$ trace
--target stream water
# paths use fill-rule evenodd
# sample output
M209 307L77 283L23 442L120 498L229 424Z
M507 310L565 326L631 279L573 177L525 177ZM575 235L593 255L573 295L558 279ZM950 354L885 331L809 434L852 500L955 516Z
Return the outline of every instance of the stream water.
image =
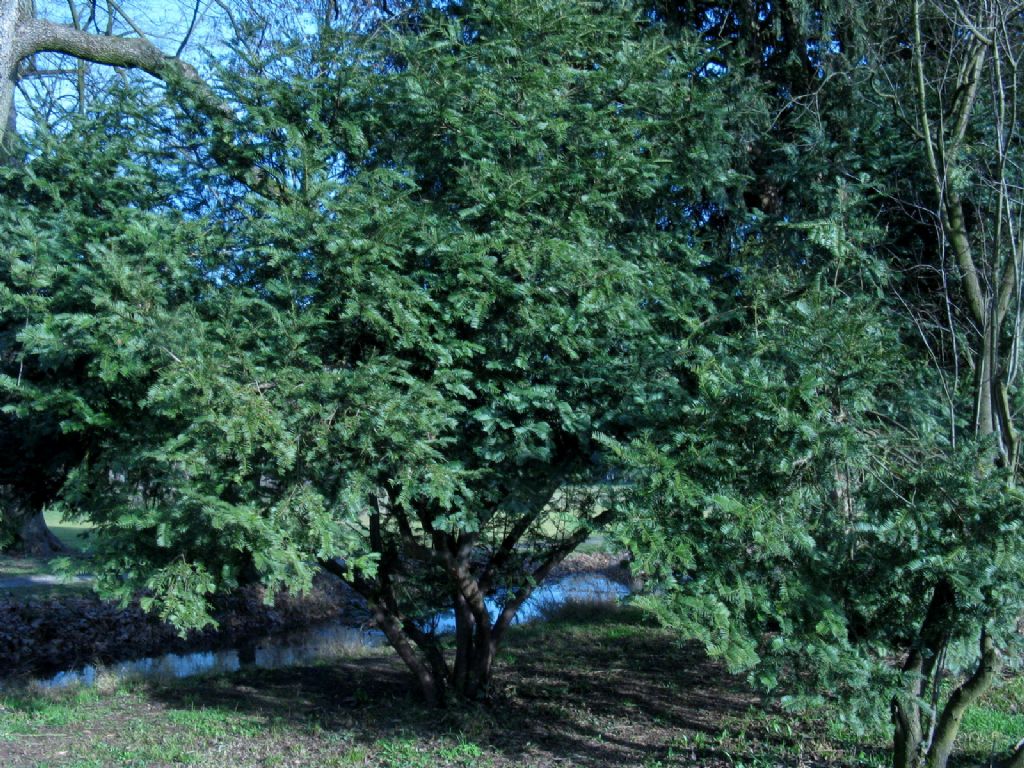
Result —
M38 683L46 687L60 687L74 684L93 685L101 674L123 679L148 679L165 680L203 674L235 671L243 667L278 668L305 664L346 653L357 653L362 649L383 645L385 640L381 631L337 623L330 623L283 635L256 638L236 649L156 656L106 665L101 668L91 665L63 671ZM615 601L630 593L626 586L600 575L576 574L542 584L521 607L514 623L523 623L542 618L545 609L572 601ZM439 633L453 632L455 625L454 613L438 613L424 624ZM500 609L499 598L489 598L488 607L493 619Z

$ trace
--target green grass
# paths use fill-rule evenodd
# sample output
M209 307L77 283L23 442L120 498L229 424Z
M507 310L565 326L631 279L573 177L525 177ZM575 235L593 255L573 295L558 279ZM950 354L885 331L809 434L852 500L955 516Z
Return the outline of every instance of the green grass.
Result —
M94 688L81 688L70 692L66 695L57 697L29 693L0 696L0 741L13 739L16 735L33 733L41 729L66 727L81 721L90 706L99 701L101 694Z
M57 510L46 510L43 515L50 529L72 556L81 552L85 544L82 534L94 527L88 523L64 519ZM51 567L49 558L27 557L0 554L0 578L11 577L26 577L52 574L55 570ZM76 585L61 585L54 587L18 587L19 593L23 596L46 597L70 594L87 589ZM32 590L30 593L21 593L22 588Z
M1001 680L988 693L982 703L968 710L965 714L962 725L962 733L958 743L962 750L981 756L987 756L993 747L1000 750L1024 737L1024 675Z
M187 733L196 738L215 739L222 739L238 736L256 736L262 728L260 718L218 709L208 709L200 703L190 709L177 709L167 712L167 719L171 724L179 726Z
M833 713L820 711L799 716L765 705L743 683L695 648L652 625L633 607L581 603L551 614L550 621L515 628L502 652L491 702L481 705L452 706L443 713L423 707L413 692L411 679L389 650L285 670L251 670L163 684L116 683L107 678L99 688L58 691L28 690L0 695L0 764L7 768L51 768L193 766L197 768L299 766L386 768L522 768L559 765L595 768L693 766L762 768L805 765L840 768L888 765L888 727L864 734L835 724ZM957 764L983 764L994 746L1000 753L1024 733L1024 677L1004 680L965 718Z
M85 542L83 535L93 528L92 524L82 521L65 519L58 510L48 509L44 513L44 518L49 528L65 547L74 552L82 550Z
M462 737L456 737L450 741L444 739L438 744L425 743L414 735L393 738L381 739L365 750L360 750L353 756L358 762L351 763L357 765L364 764L369 757L381 766L388 768L432 768L437 765L456 766L477 766L484 768L494 763L485 756L482 748Z

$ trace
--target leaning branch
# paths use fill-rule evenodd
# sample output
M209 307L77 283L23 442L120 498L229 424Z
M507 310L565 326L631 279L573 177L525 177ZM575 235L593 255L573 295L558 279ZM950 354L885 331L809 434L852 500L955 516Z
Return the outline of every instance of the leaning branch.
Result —
M924 69L920 0L914 0L912 13L913 31L913 62L918 118L926 160L938 200L944 232L949 237L959 266L963 274L964 287L971 313L977 323L984 328L986 321L985 298L966 232L962 203L947 182L945 165L939 161L940 151L944 158L949 157L943 144L945 139L940 129L938 137L933 135L928 105L928 91ZM978 78L977 73L984 62L984 50L980 50L970 62L970 75L971 90L966 98L961 99L955 121L954 144L958 142L959 131L966 130L966 123L973 107Z
M935 730L935 737L927 754L927 766L946 766L965 711L990 688L999 670L1000 664L999 653L988 631L983 629L980 640L980 657L977 669L951 696L942 712Z
M166 55L151 41L140 37L128 38L95 34L43 19L29 18L18 23L13 44L15 64L35 54L47 52L66 54L85 61L119 67L139 69L165 82L185 82L191 85L202 106L223 116L232 114L230 109L214 92L193 66L179 58Z
M536 587L548 577L553 569L586 540L593 531L608 525L615 519L617 511L613 506L605 510L579 527L576 531L558 545L551 549L531 573L527 584L525 584L515 593L514 597L506 602L501 613L495 621L492 630L492 643L495 648L512 622L518 610L533 592Z

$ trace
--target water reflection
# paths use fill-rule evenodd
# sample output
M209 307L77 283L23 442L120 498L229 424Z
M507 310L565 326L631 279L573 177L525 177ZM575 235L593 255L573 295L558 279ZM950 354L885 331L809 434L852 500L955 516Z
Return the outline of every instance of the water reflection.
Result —
M628 588L622 584L598 575L586 574L568 576L541 585L520 608L517 612L513 624L519 624L542 618L545 610L552 606L557 606L571 600L600 602L618 600L630 594ZM437 615L424 624L438 633L455 632L455 619L454 610ZM502 609L506 595L500 594L486 599L485 603L492 621L496 618Z
M269 669L301 665L340 655L352 655L366 649L384 645L385 639L381 631L339 624L326 624L287 635L262 638L248 642L238 649L166 655L111 664L104 667L103 672L119 679L137 679L170 680L201 674L231 672L250 666ZM603 601L620 599L628 594L628 589L623 585L598 575L572 575L540 586L521 607L515 619L516 624L541 618L546 607L560 605L570 600ZM100 670L95 666L89 665L78 669L63 671L40 683L46 687L60 687L76 683L87 686L94 685ZM444 633L455 631L454 612L448 612L436 615L426 624L437 632ZM492 620L502 608L502 599L500 595L486 601Z

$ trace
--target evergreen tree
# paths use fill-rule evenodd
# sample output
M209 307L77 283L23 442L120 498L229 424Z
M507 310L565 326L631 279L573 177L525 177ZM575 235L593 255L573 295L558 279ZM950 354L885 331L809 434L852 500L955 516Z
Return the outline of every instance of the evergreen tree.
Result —
M1016 411L1020 328L1012 308L1019 303L1017 152L1015 65L1021 20L1012 4L924 1L861 6L839 3L658 3L659 16L720 46L719 68L758 79L775 119L749 146L746 189L719 218L730 255L719 286L724 322L710 329L706 346L717 350L702 372L698 403L680 399L677 426L661 433L639 461L649 482L645 522L627 532L648 567L660 569L668 585L661 615L741 666L757 658L768 685L773 653L835 673L817 688L845 690L877 715L894 714L894 765L945 765L964 709L991 682L1000 655L1011 651L1018 603L1012 596L1019 569ZM939 694L949 665L961 675L948 700ZM850 520L856 535L834 532L821 516ZM763 645L781 627L794 644ZM1024 760L1020 745L1009 760ZM845 549L834 542L863 542Z
M325 36L224 72L225 96L237 105L230 150L241 166L261 171L254 186L197 144L204 127L179 114L171 143L156 115L106 112L106 132L81 128L98 149L85 154L69 140L42 145L16 183L46 192L45 204L9 197L5 297L22 327L6 357L55 374L19 381L10 368L1 382L15 415L41 409L90 436L88 450L63 489L63 499L98 525L95 550L100 588L126 598L144 589L147 603L184 628L208 622L205 598L253 573L271 588L303 588L322 566L366 597L380 626L433 702L485 692L496 649L524 600L566 555L619 512L604 435L626 440L644 426L641 405L678 393L679 342L707 313L701 214L732 180L718 82L698 76L702 53L693 41L671 39L629 5L519 0L473 3L402 19L369 37ZM456 612L456 655L449 660L424 620L444 605ZM89 223L67 220L79 206L67 186L91 174ZM483 601L491 594L500 606L493 615ZM57 375L57 361L77 374Z
M801 227L829 271L806 274L748 269L718 327L710 327L698 371L698 397L672 404L658 416L662 430L622 451L636 465L636 508L622 519L622 534L657 590L643 601L666 623L697 639L734 669L749 669L753 683L780 694L791 706L814 706L830 693L853 722L875 722L894 717L894 766L945 766L965 710L994 682L1002 656L1020 646L1017 622L1024 609L1023 499L1007 471L990 466L991 444L985 439L951 442L945 396L927 359L909 342L913 331L901 306L887 306L889 273L849 237L857 221L818 222ZM753 244L760 259L770 245Z

